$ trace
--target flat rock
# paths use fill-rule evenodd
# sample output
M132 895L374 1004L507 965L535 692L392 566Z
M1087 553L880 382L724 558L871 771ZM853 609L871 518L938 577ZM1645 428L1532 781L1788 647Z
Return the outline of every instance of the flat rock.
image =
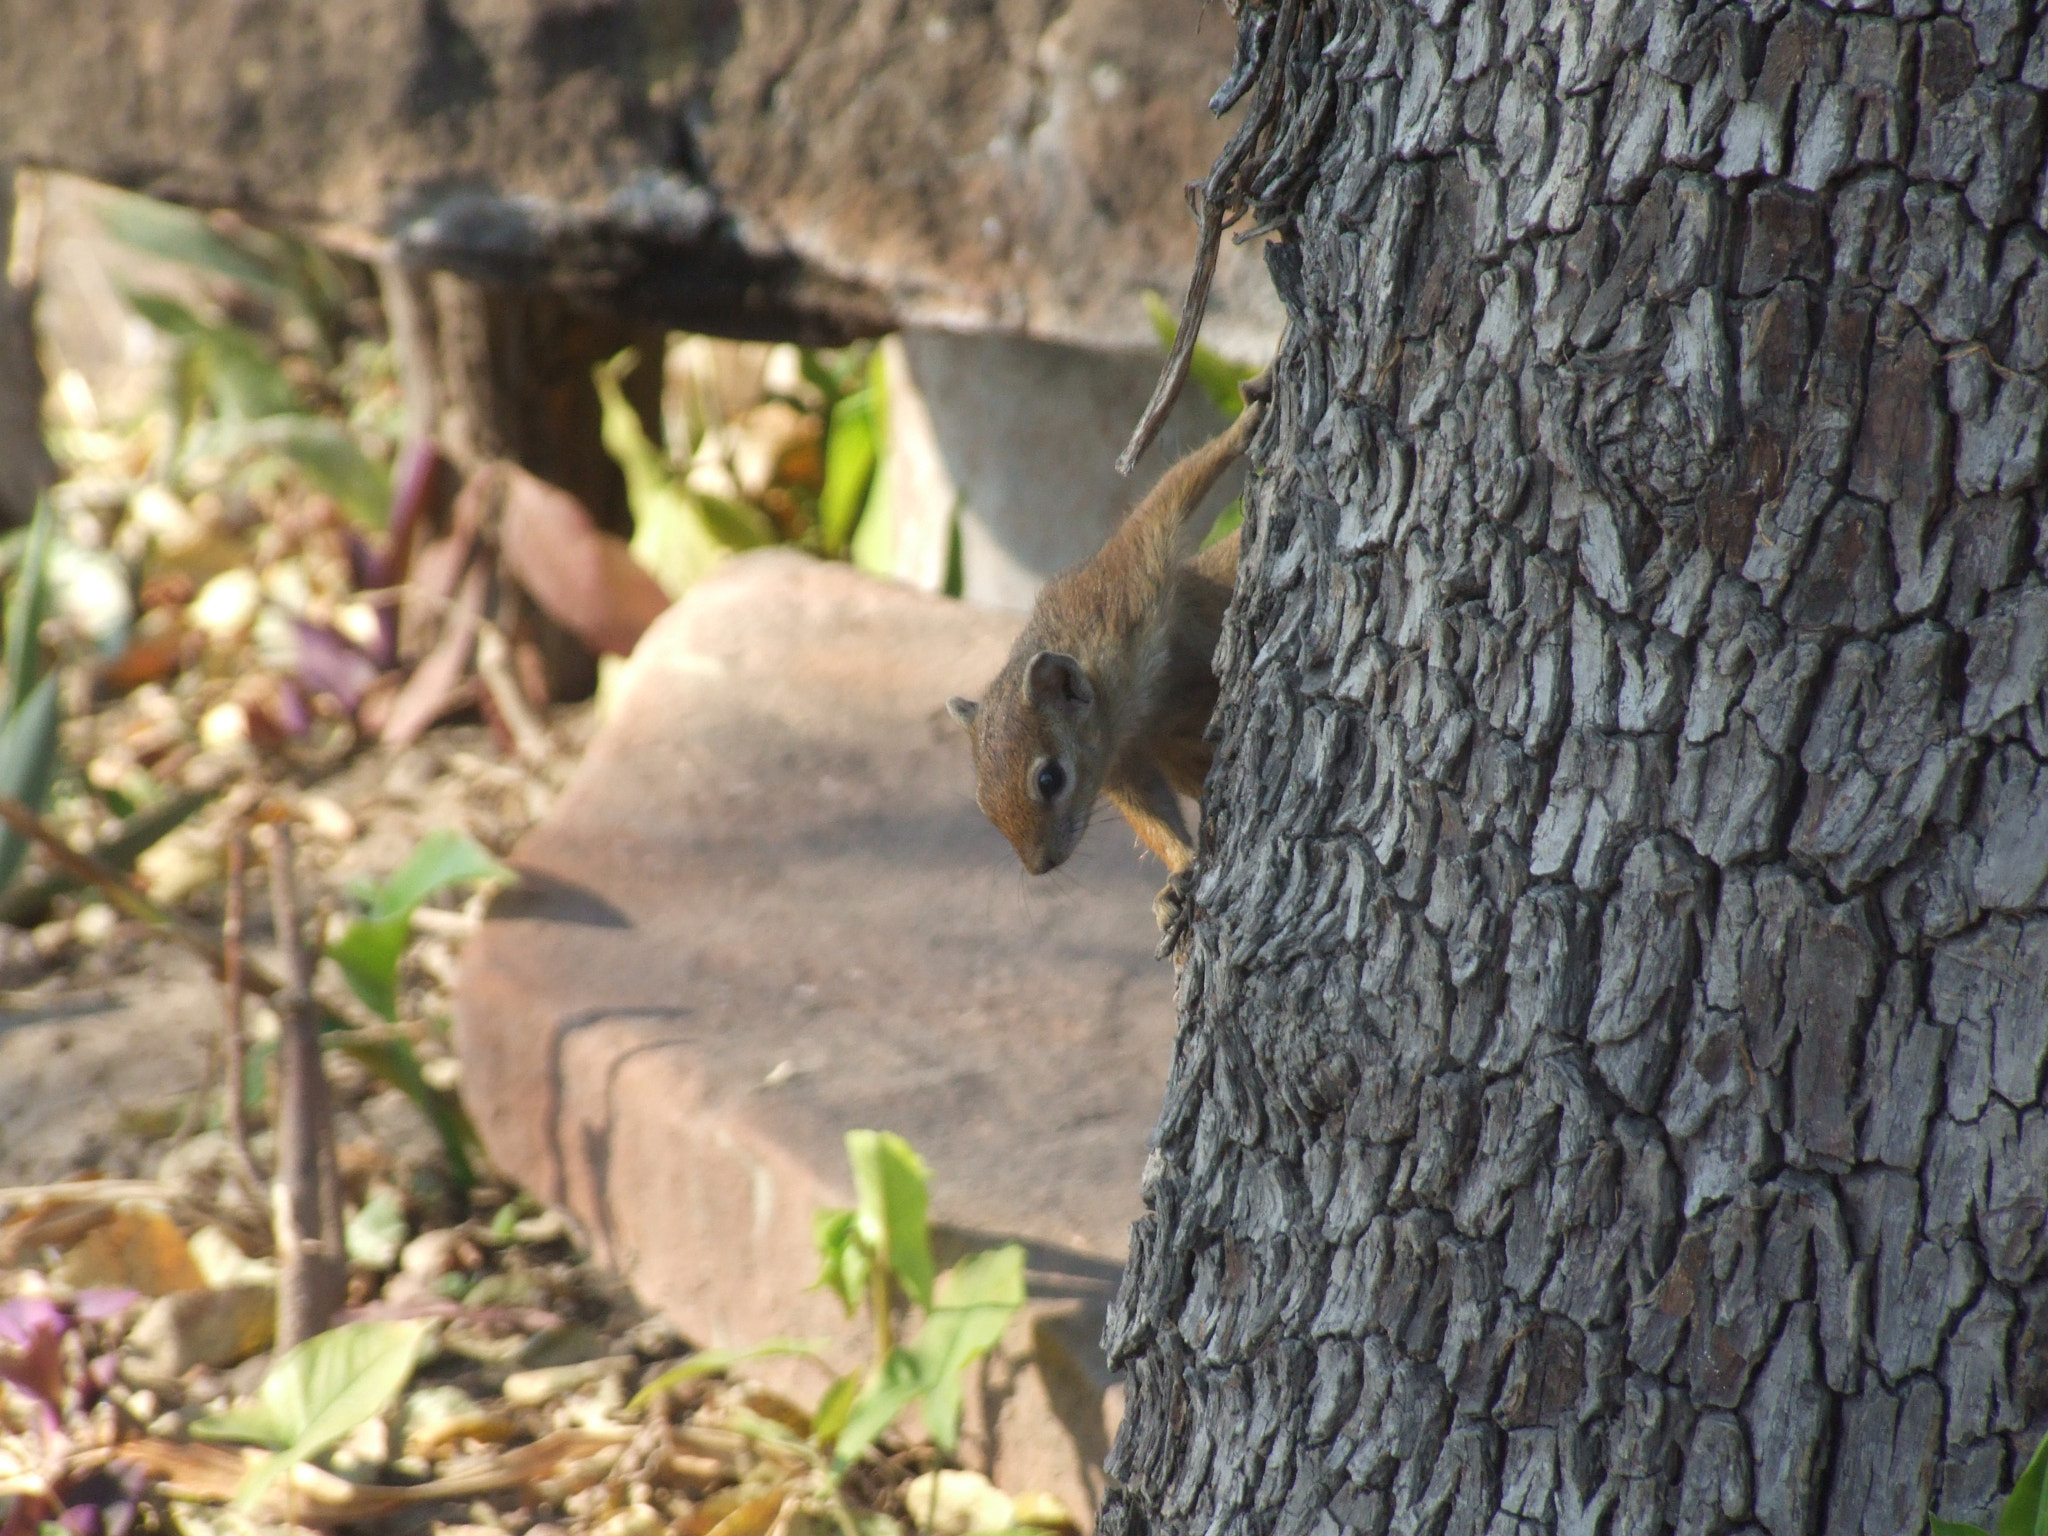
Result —
M1152 344L1140 297L1148 287L1179 296L1195 246L1182 186L1204 175L1236 121L1213 121L1204 103L1232 66L1235 33L1226 14L1181 0L1031 0L995 7L920 0L884 7L834 0L196 0L149 6L0 1L0 161L64 170L168 198L295 224L347 248L515 285L547 285L642 319L721 334L824 341L917 325L1136 349ZM1280 313L1257 248L1224 246L1207 335L1233 353L1262 359L1279 330Z
M1112 817L1058 876L1034 882L974 806L967 744L942 709L949 693L978 691L998 668L1019 621L781 551L737 559L657 622L634 654L612 713L553 812L516 849L522 884L502 895L465 953L455 1012L466 1097L494 1161L583 1221L597 1250L697 1343L732 1345L784 1333L836 1336L857 1347L835 1302L814 1290L810 1224L819 1205L850 1203L841 1138L860 1125L902 1132L932 1165L933 1215L945 1247L1015 1236L1031 1247L1033 1298L1070 1304L1027 1331L1068 1358L1038 1386L1086 1462L1103 1442L1096 1319L1117 1277L1173 1039L1173 974L1154 959L1149 900L1159 882ZM1098 1388L1092 1407L1071 1389L1076 1370Z

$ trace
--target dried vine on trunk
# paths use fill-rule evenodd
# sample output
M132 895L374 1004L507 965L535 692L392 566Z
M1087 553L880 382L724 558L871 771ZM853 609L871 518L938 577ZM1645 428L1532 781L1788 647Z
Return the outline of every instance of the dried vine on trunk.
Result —
M2048 429L2048 26L2024 4L1899 0L1850 12L1789 0L1329 0L1302 7L1260 164L1239 174L1283 223L1270 263L1289 316L1219 668L1224 692L1176 1059L1109 1347L1130 1378L1105 1532L1919 1532L1930 1511L1982 1520L2048 1423L2048 1110L2040 1102L2048 1028L2048 592L2042 445Z

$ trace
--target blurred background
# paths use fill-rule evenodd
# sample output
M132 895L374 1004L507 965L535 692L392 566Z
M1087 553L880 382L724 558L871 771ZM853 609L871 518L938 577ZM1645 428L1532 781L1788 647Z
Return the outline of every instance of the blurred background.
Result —
M499 852L531 821L595 724L586 700L659 610L730 553L775 542L976 603L1022 610L1045 575L1091 552L1156 468L1221 427L1236 378L1271 351L1280 313L1256 250L1225 245L1197 380L1130 485L1111 466L1152 385L1194 244L1184 196L1232 127L1202 105L1233 63L1234 22L1222 7L1171 0L887 4L798 0L201 0L61 9L0 0L0 226L10 231L0 307L0 519L18 530L0 551L12 574L32 551L25 525L47 491L45 648L63 677L46 772L33 751L13 784L78 842L115 848L159 899L217 905L223 832L246 808L224 791L243 779L309 790L374 745L402 752L449 723L498 775L540 775L505 819L475 826ZM395 860L418 829L368 837L345 778L319 792L340 879ZM22 966L63 948L74 901L35 893L5 908ZM364 791L409 777L360 767Z
M994 657L1047 575L1091 553L1163 465L1222 428L1277 339L1281 313L1256 246L1225 245L1191 387L1130 482L1113 470L1171 342L1196 238L1186 195L1230 133L1235 12L1190 0L163 0L55 7L0 0L0 585L6 595L0 830L0 1530L219 1529L236 1478L197 1461L186 1431L263 1382L292 1283L264 1181L286 1178L285 1115L317 1085L289 1072L291 935L310 933L332 1214L345 1230L347 1316L456 1316L380 1442L325 1458L355 1477L423 1476L467 1455L508 1494L470 1520L520 1531L542 1513L577 1530L766 1530L811 1473L741 1436L666 1483L617 1455L571 1490L555 1433L642 1434L620 1391L694 1344L834 1323L806 1268L814 1207L838 1191L842 1096L938 1145L934 1209L1032 1239L1034 1313L1004 1370L1014 1408L969 1408L985 1467L1010 1414L1010 1482L1057 1492L1044 1523L1087 1518L1114 1413L1097 1339L1171 1034L1170 988L1150 959L1149 873L1119 851L1033 901L959 784L965 751L923 716ZM734 556L773 546L964 605L935 620L913 605L849 648L843 709L873 740L802 859L877 835L860 797L937 796L894 809L943 831L888 893L855 864L800 898L811 969L786 976L787 936L757 922L734 962L758 981L733 1082L785 1091L767 1140L803 1169L755 1251L703 1254L688 1220L720 1225L718 1197L628 1241L520 1140L531 1098L480 1072L539 1040L516 1007L464 1059L461 997L518 995L547 1018L592 996L575 956L533 951L557 991L519 979L524 939L474 945L515 844L554 821L568 785L682 822L692 792L646 767L648 720L717 702L685 692L634 694L641 722L614 723L627 657L665 609ZM824 614L787 569L727 601L734 667ZM891 1441L845 1495L866 1514L895 1509L931 1453ZM802 1052L840 1002L869 1038L903 1058L820 1068ZM624 1210L669 1210L650 1173L592 1166ZM981 1061L1043 1035L1068 1088ZM781 1418L826 1445L805 1408L745 1395L696 1407ZM406 1427L451 1392L461 1432ZM924 926L940 911L960 926L936 970ZM76 1364L45 1380L17 1366L49 1349ZM88 1317L107 1286L147 1308ZM929 651L911 672L859 644ZM1009 1086L934 1098L932 1080ZM541 848L582 847L574 815Z

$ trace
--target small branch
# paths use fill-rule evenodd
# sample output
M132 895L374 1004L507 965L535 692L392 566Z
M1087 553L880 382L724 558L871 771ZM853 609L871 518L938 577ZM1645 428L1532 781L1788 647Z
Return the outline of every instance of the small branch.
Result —
M207 963L218 980L226 977L226 955L219 938L150 899L123 873L86 854L79 853L20 800L0 794L0 823L40 846L51 862L80 883L98 890L118 910L145 923ZM318 998L319 1006L355 1029L376 1033L389 1027L351 995L330 992ZM267 1000L286 990L286 980L257 956L244 955L243 989Z
M1128 476L1163 424L1187 379L1217 263L1222 230L1240 214L1247 194L1238 183L1247 156L1270 125L1281 101L1281 84L1301 14L1303 0L1283 0L1257 75L1257 91L1236 133L1218 157L1204 182L1188 186L1200 226L1197 252L1174 343L1151 398L1116 466L1119 473Z
M117 910L159 929L202 958L220 975L224 959L219 943L208 933L149 899L123 873L75 849L20 800L0 794L0 821L13 831L42 847L47 858L67 875L100 891Z
M1139 423L1116 465L1119 474L1129 475L1170 412L1187 378L1217 263L1223 219L1221 205L1206 197L1202 199L1197 253L1174 344Z
M531 768L544 768L553 754L546 728L533 709L512 670L510 660L510 646L502 629L486 620L477 634L475 662L479 677L511 737L517 754Z
M293 850L288 826L274 829L269 862L274 924L282 956L285 984L274 999L280 1018L278 1103L276 1107L277 1173L272 1189L273 1218L279 1266L277 1345L283 1351L325 1330L345 1297L346 1273L340 1230L340 1202L334 1155L332 1109L320 1050L318 1010L311 993L311 965L303 934L293 876Z
M222 938L223 1033L226 1063L226 1121L241 1169L253 1190L260 1191L265 1186L251 1153L246 1107L247 1056L244 1023L244 964L243 941L246 894L246 835L238 825L230 834Z

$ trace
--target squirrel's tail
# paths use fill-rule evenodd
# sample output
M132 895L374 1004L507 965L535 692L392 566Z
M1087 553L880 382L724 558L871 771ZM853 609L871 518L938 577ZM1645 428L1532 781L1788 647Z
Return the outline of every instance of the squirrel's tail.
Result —
M1198 550L1205 529L1195 518L1208 491L1244 448L1263 414L1263 403L1252 400L1228 429L1174 463L1129 517L1126 525L1165 545L1159 552L1169 565L1188 558Z

